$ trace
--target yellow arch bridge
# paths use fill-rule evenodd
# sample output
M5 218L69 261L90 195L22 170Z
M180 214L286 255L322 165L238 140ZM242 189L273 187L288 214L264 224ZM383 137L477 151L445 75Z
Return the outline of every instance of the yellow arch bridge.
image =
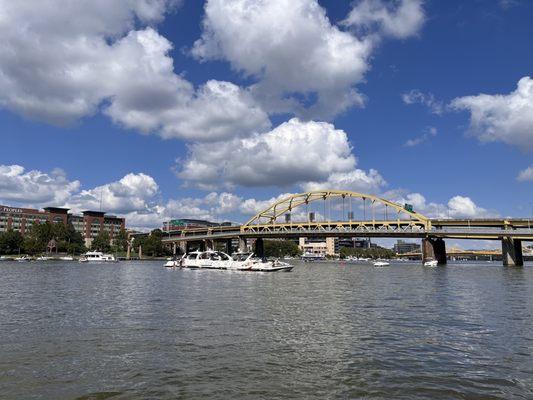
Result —
M239 248L245 247L247 239L255 240L257 252L261 253L262 239L267 238L331 237L390 238L422 238L422 260L436 259L441 263L446 263L446 251L444 239L468 239L501 240L504 265L523 265L522 241L533 241L533 221L524 218L506 219L493 218L489 219L431 219L417 212L408 204L402 205L373 195L341 190L308 191L289 196L272 204L258 213L243 225L184 229L169 232L169 236L162 239L165 243L174 245L174 252L178 246L185 252L189 243L199 243L210 247L217 241L224 241L230 246L231 240L239 238Z

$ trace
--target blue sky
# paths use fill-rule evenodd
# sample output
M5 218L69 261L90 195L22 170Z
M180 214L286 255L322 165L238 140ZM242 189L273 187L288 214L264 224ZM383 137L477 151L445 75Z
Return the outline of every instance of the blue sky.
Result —
M408 201L430 216L482 217L493 215L529 217L533 201L533 56L531 50L533 3L526 1L361 1L349 2L302 0L257 1L237 0L189 1L141 0L129 2L74 2L63 10L38 1L21 6L6 0L0 2L7 18L0 17L0 85L0 203L31 206L62 205L78 210L97 207L101 196L104 209L127 217L133 227L152 227L171 217L203 217L241 221L279 195L320 188L343 189L371 192L399 202Z

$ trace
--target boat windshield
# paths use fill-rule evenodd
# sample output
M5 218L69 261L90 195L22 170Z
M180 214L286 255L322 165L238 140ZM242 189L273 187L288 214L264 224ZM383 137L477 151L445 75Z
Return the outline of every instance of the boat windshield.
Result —
M232 258L235 261L244 261L249 257L251 253L237 253L233 255Z

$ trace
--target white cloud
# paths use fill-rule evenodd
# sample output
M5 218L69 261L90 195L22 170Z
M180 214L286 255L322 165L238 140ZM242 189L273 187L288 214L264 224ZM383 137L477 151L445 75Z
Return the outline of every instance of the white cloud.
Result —
M36 170L25 171L25 168L19 165L0 165L0 200L4 203L16 202L18 204L28 206L32 206L36 204L52 206L62 204L75 192L79 189L80 181L69 181L66 176L65 172L60 169L55 169L50 173L46 173Z
M444 104L440 101L436 99L432 93L428 93L426 94L416 89L414 89L401 95L404 103L409 105L414 104L421 104L425 106L434 114L440 115L444 112L445 108Z
M357 29L367 31L376 31L384 35L402 39L416 35L422 27L425 21L425 16L422 0L398 0L386 2L381 0L362 0L355 3L352 9L343 24L355 27Z
M497 216L496 212L488 210L479 206L469 197L457 195L451 198L446 204L431 202L427 202L426 198L421 193L409 193L404 190L396 189L384 193L381 197L388 199L402 205L407 203L413 205L413 209L417 212L431 218L481 218Z
M85 210L97 210L101 209L107 212L123 214L135 211L146 211L150 210L154 196L158 193L159 189L158 185L151 176L141 173L137 174L129 173L119 180L111 183L96 187L92 189L84 190L72 196L67 202L67 206L77 212Z
M368 68L368 59L371 49L370 41L358 38L351 34L340 30L329 22L324 9L314 0L209 0L205 6L204 30L201 39L196 41L192 50L193 55L201 60L221 59L229 61L232 68L258 80L252 91L273 112L294 112L301 115L323 118L334 115L355 104L362 104L362 99L353 86L361 81Z
M203 187L210 187L239 185L246 186L285 186L312 181L324 181L333 174L350 172L356 167L356 161L345 131L335 129L333 125L325 122L304 122L294 118L269 132L255 135L249 138L239 139L222 143L204 143L191 145L189 155L178 172L178 176L188 182Z
M533 79L529 77L523 77L518 83L516 90L506 95L494 95L482 94L475 96L469 96L457 98L452 101L451 106L458 110L467 110L471 113L470 122L471 133L483 142L493 142L498 141L517 146L525 150L533 150Z
M517 177L517 180L520 181L533 181L533 165L532 165L521 171Z
M364 193L377 193L382 187L386 185L386 182L377 170L371 169L367 172L360 169L355 169L350 171L333 173L325 181L319 182L307 182L301 185L305 191L328 190L347 190Z
M155 132L166 138L174 137L192 140L218 140L245 134L255 130L269 129L270 125L267 115L254 101L248 92L228 82L210 81L196 89L192 84L174 72L173 59L168 55L173 45L150 26L161 20L167 10L179 2L160 0L127 0L118 2L73 0L59 6L50 0L17 2L6 0L0 0L0 91L0 106L27 117L59 125L69 124L96 113L101 109L115 121L127 127L145 132ZM139 24L142 29L134 30Z
M432 137L436 136L437 134L437 129L434 127L427 127L426 132L419 136L415 138L407 140L404 145L404 146L409 147L413 147L418 145L427 141Z

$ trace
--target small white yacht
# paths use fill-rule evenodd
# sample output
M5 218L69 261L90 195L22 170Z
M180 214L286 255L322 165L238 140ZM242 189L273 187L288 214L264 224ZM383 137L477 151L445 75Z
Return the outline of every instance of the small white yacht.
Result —
M79 259L79 262L115 262L117 261L114 255L109 254L105 254L101 252L95 251L92 251L85 253L84 256Z
M281 271L288 272L292 270L293 266L287 263L276 260L272 260L262 259L258 257L255 257L254 253L235 253L232 257L235 264L235 269L254 271L265 272L274 272Z
M15 258L15 261L20 262L27 262L31 261L31 258L29 256L25 255Z
M383 267L390 266L390 263L385 261L378 261L373 263L373 265L376 267Z
M437 267L438 265L438 261L436 260L430 260L423 263L425 264L422 264L426 267Z
M36 258L37 261L47 261L52 260L52 257L42 255Z
M65 261L72 261L75 259L71 256L63 256L59 258L60 260Z

